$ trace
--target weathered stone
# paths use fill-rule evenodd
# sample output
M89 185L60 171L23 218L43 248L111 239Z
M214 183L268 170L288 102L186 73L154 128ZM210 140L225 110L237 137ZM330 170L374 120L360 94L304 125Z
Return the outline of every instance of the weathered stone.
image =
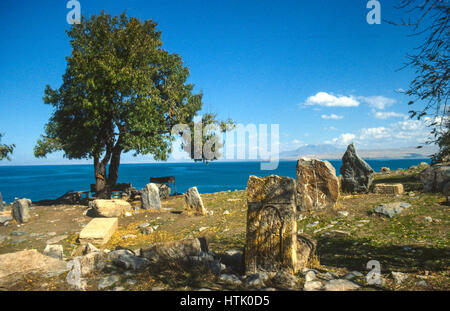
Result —
M374 193L379 194L387 194L391 195L402 194L404 193L404 188L402 184L396 183L398 184L376 184L374 188Z
M226 253L220 255L221 262L230 267L236 271L238 271L242 270L243 266L243 255L242 251L236 250L229 250L225 252Z
M31 200L27 199L15 199L12 209L12 216L17 222L21 223L25 223L29 221L31 217L30 218L29 208L31 204Z
M123 215L127 212L131 212L133 210L130 203L120 199L116 199L108 200L97 199L89 202L89 206L94 212L97 216L104 217L118 217Z
M322 289L323 285L320 281L308 281L304 283L304 286L303 290L306 291L317 291Z
M1 191L0 194L0 212L3 212L4 208L3 210L3 199Z
M66 280L70 287L71 287L77 290L85 290L86 286L86 281L82 279L81 272L81 266L78 257L71 260L68 264L69 268L71 269L67 275Z
M348 280L342 279L334 279L329 281L325 284L324 289L326 291L352 291L357 290L361 287L359 285L355 283Z
M269 276L267 273L263 272L260 272L256 273L250 274L246 276L245 281L246 286L254 288L260 288L265 287L265 283L268 279L269 281Z
M66 262L40 254L37 250L32 249L30 250L26 250L13 253L9 253L0 255L0 287L5 287L10 286L21 279L25 276L30 274L34 274L45 277L54 277L70 270Z
M43 254L47 256L55 258L61 260L63 260L63 246L61 245L47 245L45 249L44 250Z
M159 189L157 185L153 183L150 183L146 185L146 186L141 192L141 207L144 209L149 209L160 210L161 208L161 203L160 198Z
M289 272L285 270L279 270L271 280L273 284L277 285L277 287L289 289L293 289L293 288L297 287L298 279L297 277L293 275Z
M13 217L12 219L12 216L8 215L0 215L0 225L5 225L11 221L12 221Z
M166 184L160 183L158 183L156 184L159 190L159 193L160 199L165 199L169 198L171 192L171 188Z
M90 243L83 243L72 251L71 256L74 257L83 256L93 252L99 252L100 250Z
M100 252L92 252L80 257L76 257L80 264L81 270L81 276L84 276L89 274L93 272L97 272L102 270L106 267L107 261L107 254L103 252L99 251Z
M394 217L396 215L401 214L403 210L409 208L411 205L409 203L403 202L395 202L391 203L387 203L378 205L374 210L375 213L382 215L387 216L390 218Z
M121 249L113 251L108 254L108 259L112 261L115 265L125 269L135 270L135 271L144 269L149 265L149 261L144 258L136 256L133 252L125 249Z
M221 276L220 274L219 280L223 283L231 285L233 285L237 286L242 284L242 281L236 275L232 274L222 274Z
M373 180L373 175L374 171L363 159L359 157L356 151L354 144L350 144L347 149L342 159L342 165L340 169L340 172L342 176L342 191L345 193L363 193L368 192L369 189Z
M267 177L262 177L250 176L247 187L247 202L248 206L247 219L247 231L245 251L245 270L247 274L262 271L276 272L283 268L294 272L298 269L297 262L297 229L295 195L295 180L288 177L281 177L274 175Z
M442 192L444 187L450 180L450 165L441 164L437 164L427 168L420 173L419 174L420 179L424 186L423 191L428 192Z
M109 276L105 277L99 281L98 288L100 289L104 289L113 285L117 282L119 281L119 277L112 275L113 276Z
M310 262L313 257L314 257L317 246L317 242L313 239L304 235L298 234L297 235L296 255L297 259L297 269L299 270L307 266Z
M386 167L381 167L380 172L381 173L390 173L391 169L390 171L390 168Z
M408 277L408 274L399 272L396 272L392 271L391 274L396 284L400 284L404 282Z
M356 278L361 278L365 276L360 272L358 271L352 271L348 273L343 277L343 278L347 280L352 280Z
M189 257L200 256L203 252L208 253L208 248L207 241L202 238L198 238L194 239L189 239L178 241L174 241L158 243L149 246L141 249L140 253L141 257L148 259L152 263L164 262L177 261L185 261L189 259Z
M54 244L59 242L67 238L67 235L59 235L61 236L56 236L48 240L47 239L47 244Z
M94 218L86 225L80 233L79 239L81 243L89 243L98 244L102 245L108 242L111 237L118 227L118 218Z
M328 161L322 161L315 159L301 158L297 163L296 172L297 170L297 203L299 210L304 211L323 210L321 209L331 208L335 205L339 197L339 183L335 169Z
M200 195L196 187L189 188L185 195L185 203L187 211L189 215L194 215L203 216L207 215L207 211L204 206Z

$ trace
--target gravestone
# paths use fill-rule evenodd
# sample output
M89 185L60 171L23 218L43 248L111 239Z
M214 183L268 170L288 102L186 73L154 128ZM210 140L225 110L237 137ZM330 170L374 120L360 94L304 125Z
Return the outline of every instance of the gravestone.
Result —
M404 189L403 185L399 183L393 184L387 184L379 183L381 184L376 184L374 187L374 193L379 194L389 194L393 195L402 194L404 193Z
M340 169L340 172L342 176L342 191L345 193L367 193L373 181L373 177L374 171L357 153L353 143L348 146L346 151L342 159L342 165Z
M29 208L31 204L31 200L27 199L15 199L12 209L12 217L19 223L25 223L29 221L30 217Z
M3 199L1 191L0 194L0 212L3 212Z
M296 173L297 171L296 180L297 202L299 212L300 211L311 211L320 210L333 207L336 203L339 197L339 181L336 175L335 169L330 162L317 160L318 159L301 158L297 163Z
M144 209L151 209L160 210L161 208L161 203L160 198L159 189L157 185L153 183L150 183L146 185L146 186L141 192L141 207Z
M131 204L124 200L118 199L112 199L108 200L104 199L97 199L89 202L89 206L97 216L102 217L118 217L123 215L127 212L131 212L133 210Z
M250 176L248 181L247 190L247 202L248 206L247 219L247 231L245 253L245 269L247 274L251 274L261 272L276 272L282 270L286 270L295 273L297 269L297 224L296 219L295 184L295 180L291 178L272 175L268 177L262 177Z
M188 215L192 215L203 216L207 215L207 211L204 206L200 195L196 187L193 187L187 190L185 197L185 203Z

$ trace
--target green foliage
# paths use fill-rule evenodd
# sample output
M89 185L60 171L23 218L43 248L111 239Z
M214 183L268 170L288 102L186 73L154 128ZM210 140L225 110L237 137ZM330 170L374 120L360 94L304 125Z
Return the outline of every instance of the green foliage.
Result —
M193 159L196 163L201 161L206 163L216 160L221 157L221 152L223 145L219 137L220 134L235 128L235 125L231 119L224 121L217 120L217 115L212 113L208 113L203 115L200 122L191 121L189 124L189 128L191 135L187 135L183 137L182 149L189 153L191 159ZM195 139L195 136L202 137L198 144ZM205 149L210 150L211 154L205 153Z
M419 108L409 111L410 117L419 119L427 117L433 120L430 125L432 136L428 142L430 144L437 144L441 150L433 156L434 161L440 162L443 158L449 154L448 136L449 126L449 109L447 102L449 97L450 63L449 57L450 53L450 6L448 1L436 0L401 0L399 9L405 9L408 14L414 18L407 23L403 21L400 25L413 27L413 34L417 36L424 36L423 43L416 49L416 53L408 56L407 66L413 68L416 76L411 82L409 88L405 93L415 99L408 104Z
M8 145L4 144L0 144L0 161L4 159L6 159L9 161L11 160L10 155L12 154L15 147L15 145L14 144ZM4 135L0 133L0 143L3 136Z

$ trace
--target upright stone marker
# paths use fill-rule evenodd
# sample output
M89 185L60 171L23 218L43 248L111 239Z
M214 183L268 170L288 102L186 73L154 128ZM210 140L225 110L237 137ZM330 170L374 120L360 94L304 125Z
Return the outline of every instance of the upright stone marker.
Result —
M207 211L204 206L200 195L196 187L191 187L186 193L185 198L186 208L189 215L194 215L203 216L207 215Z
M300 211L305 211L320 210L333 207L336 203L339 197L339 182L334 167L327 161L322 161L315 159L301 158L297 163L297 184L296 188L297 194L297 203Z
M245 253L245 268L247 274L257 273L258 271L267 272L276 272L282 269L295 273L297 269L297 229L295 195L295 180L288 177L281 177L274 175L267 177L262 177L250 176L248 181L247 190L248 213L247 214L247 231Z
M4 211L3 210L3 199L1 191L0 193L0 212Z
M366 193L369 189L373 180L373 170L357 153L353 143L348 146L348 147L342 159L342 165L340 169L340 172L342 176L342 191L346 193Z
M161 208L161 204L159 192L159 189L157 185L153 183L150 183L146 185L146 187L142 190L141 197L141 205L143 209L151 209L160 210Z
M20 223L25 223L29 221L30 219L29 208L31 204L31 200L27 199L15 199L12 209L12 215L15 220Z

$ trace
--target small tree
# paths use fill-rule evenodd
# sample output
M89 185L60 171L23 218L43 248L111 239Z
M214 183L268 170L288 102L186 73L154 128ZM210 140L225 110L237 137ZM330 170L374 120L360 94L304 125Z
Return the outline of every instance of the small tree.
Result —
M416 76L411 82L409 88L405 93L415 99L408 104L418 108L410 111L410 117L420 119L426 116L431 116L430 128L432 136L428 142L429 144L436 143L440 148L439 152L433 156L434 162L439 162L450 155L449 140L449 108L447 104L449 97L449 90L450 68L449 64L450 48L450 4L448 0L402 0L397 8L407 11L408 15L414 18L392 24L412 27L413 34L417 36L424 36L424 42L416 49L416 53L407 56L408 60L406 66L414 69ZM418 107L417 101L422 102L422 107Z
M151 20L141 21L136 18L128 17L123 13L118 18L102 13L73 26L68 34L71 39L72 53L67 59L67 66L62 85L56 90L46 86L44 102L54 107L54 112L45 128L45 133L35 146L35 156L42 157L51 152L62 150L66 158L73 159L93 159L95 173L97 194L99 198L109 198L118 177L118 170L122 152L134 151L134 155L141 154L152 154L156 160L167 160L174 138L171 134L172 127L179 123L189 124L202 106L202 94L193 94L194 85L186 83L189 73L188 68L184 66L180 55L170 54L162 48L161 32L156 30L156 24Z
M0 144L0 161L4 159L6 159L9 161L11 160L10 155L12 155L15 145L14 144L8 145L4 144ZM0 143L3 136L4 135L0 133Z

